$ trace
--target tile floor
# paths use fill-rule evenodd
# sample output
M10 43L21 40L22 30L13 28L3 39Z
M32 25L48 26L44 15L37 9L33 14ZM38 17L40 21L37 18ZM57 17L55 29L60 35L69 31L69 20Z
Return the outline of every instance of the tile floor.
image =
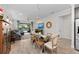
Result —
M42 54L40 49L39 48L35 48L35 46L31 43L30 36L31 35L26 35L22 37L22 40L18 41L16 41L13 45L12 43L11 50L10 54ZM64 39L59 39L58 42L58 49L57 54L75 54L79 53L79 52L75 50L72 48L70 48L71 46L70 47L71 43L70 44L71 40L67 39L62 38ZM47 53L43 53L44 54L48 54ZM27 36L27 37L26 38L26 36Z

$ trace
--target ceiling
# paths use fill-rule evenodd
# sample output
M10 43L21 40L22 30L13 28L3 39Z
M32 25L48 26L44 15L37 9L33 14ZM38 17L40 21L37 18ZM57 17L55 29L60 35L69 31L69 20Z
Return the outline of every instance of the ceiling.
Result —
M75 4L75 8L79 7L79 4Z
M68 4L0 4L0 7L2 7L7 10L11 10L9 9L15 10L19 12L21 13L19 14L22 14L26 16L35 17L36 16L45 17L51 14L61 11L72 7Z

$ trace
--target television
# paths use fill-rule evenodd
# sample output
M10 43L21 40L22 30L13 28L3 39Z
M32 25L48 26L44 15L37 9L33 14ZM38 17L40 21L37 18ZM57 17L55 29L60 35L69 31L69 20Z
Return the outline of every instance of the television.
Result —
M38 29L43 29L44 27L44 23L39 23L38 25Z

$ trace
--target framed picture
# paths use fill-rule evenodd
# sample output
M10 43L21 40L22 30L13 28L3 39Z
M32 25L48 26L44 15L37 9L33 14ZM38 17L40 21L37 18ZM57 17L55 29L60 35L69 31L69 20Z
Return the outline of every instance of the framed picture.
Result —
M39 23L38 25L38 29L43 29L44 27L44 23Z

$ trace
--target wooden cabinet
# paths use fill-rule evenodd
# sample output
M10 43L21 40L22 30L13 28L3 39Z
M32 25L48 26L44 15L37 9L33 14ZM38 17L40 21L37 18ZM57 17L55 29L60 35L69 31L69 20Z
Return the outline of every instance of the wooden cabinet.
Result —
M2 21L0 21L0 53L3 53L3 33L2 30L3 32L2 25Z
M9 36L9 32L10 30L9 25L11 25L7 22L1 19L0 20L0 54L5 53L9 53L9 52L11 48L11 47Z

